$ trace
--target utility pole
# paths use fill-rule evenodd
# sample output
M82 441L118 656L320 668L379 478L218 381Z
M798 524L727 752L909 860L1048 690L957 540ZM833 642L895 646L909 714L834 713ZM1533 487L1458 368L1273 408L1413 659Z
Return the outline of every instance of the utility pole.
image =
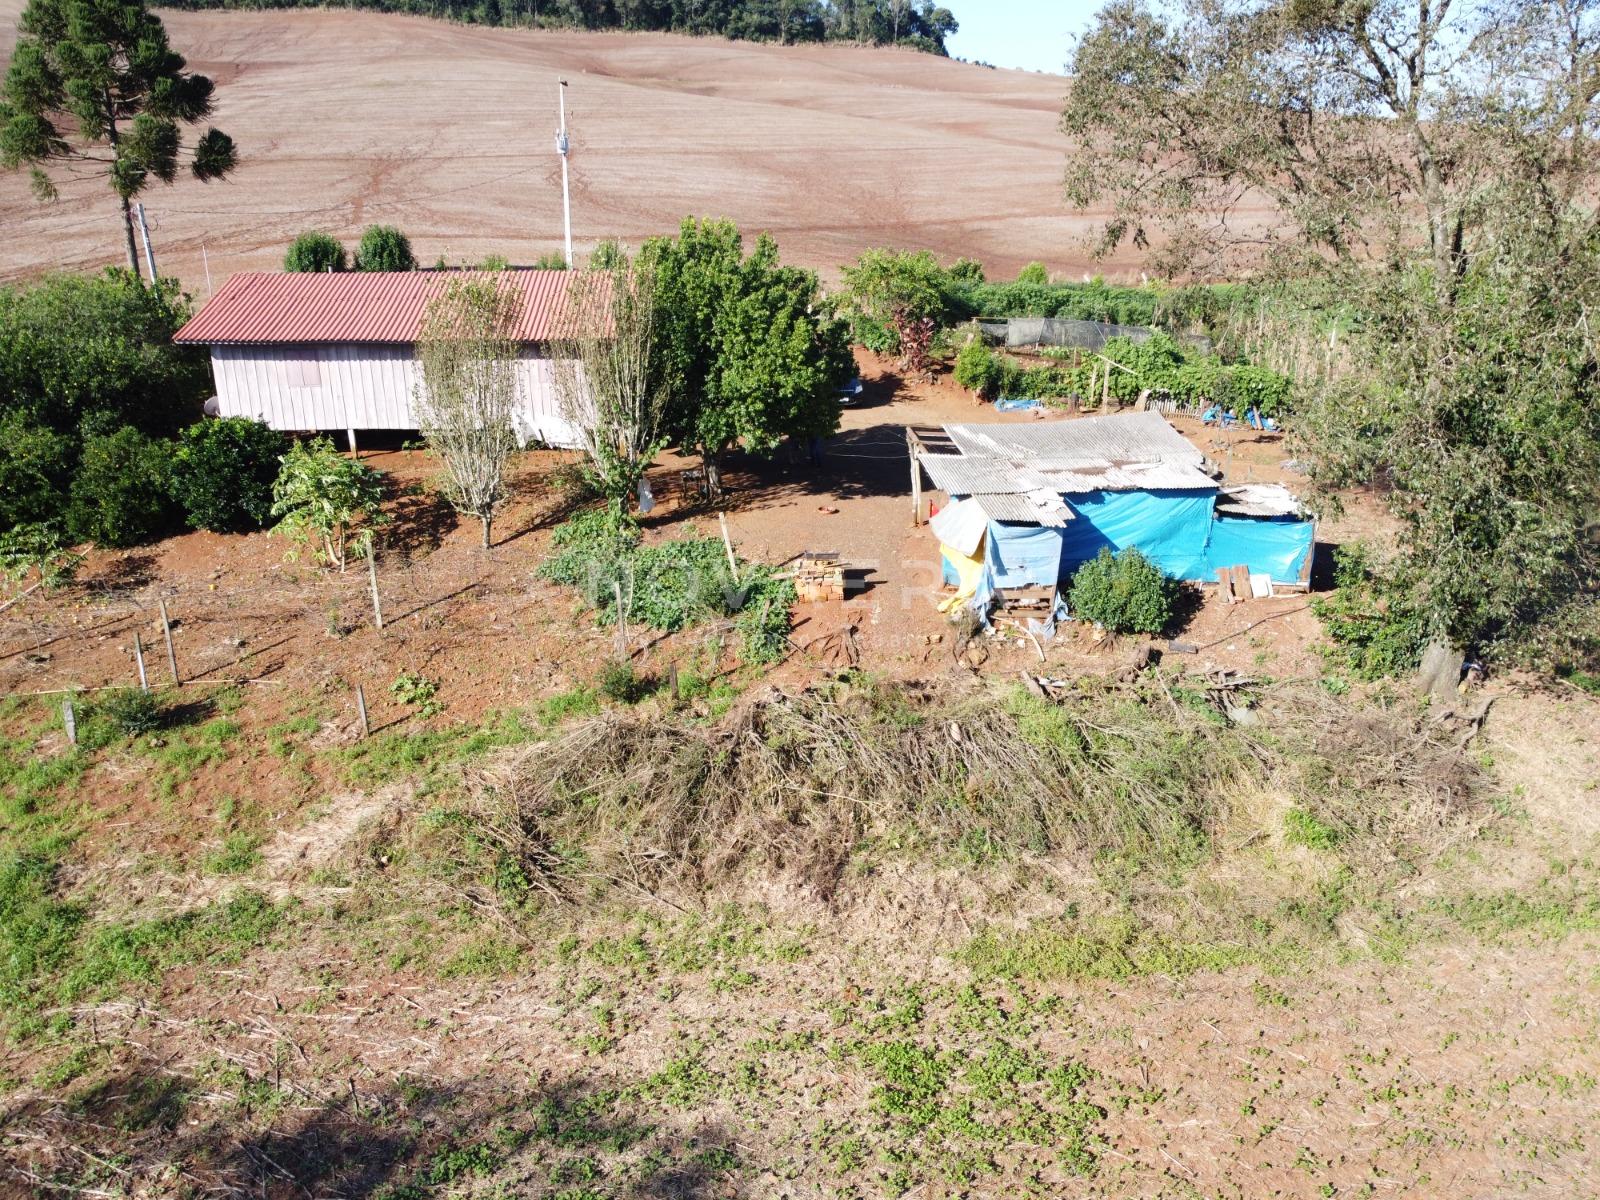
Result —
M145 211L141 201L134 205L141 236L145 258L152 284L156 282L158 278Z
M559 82L558 95L559 101L560 123L556 138L556 148L561 160L564 221L565 259L569 271L574 265L573 256L568 159L570 144L566 127L564 102L567 81L562 78Z

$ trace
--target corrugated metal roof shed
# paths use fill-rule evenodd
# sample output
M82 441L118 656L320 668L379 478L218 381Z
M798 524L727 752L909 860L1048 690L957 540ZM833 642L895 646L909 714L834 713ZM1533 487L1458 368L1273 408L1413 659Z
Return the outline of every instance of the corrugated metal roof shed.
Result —
M1202 468L1203 454L1154 411L1031 424L966 424L945 427L962 454L923 454L920 461L935 486L953 495L1020 496L1042 490L1068 495L1100 491L1215 491L1216 483ZM995 519L1039 521L1037 508L1030 516Z
M1048 510L1038 507L1025 494L987 493L974 493L970 498L976 502L990 520L997 521L1044 525L1050 527L1063 527L1077 516L1064 504L1059 504Z
M561 270L522 269L499 272L416 271L410 272L292 273L243 273L233 276L174 337L179 344L302 344L327 343L412 344L418 339L427 305L453 281L469 278L498 278L521 293L522 302L513 336L523 342L546 342L558 334L569 311L569 288L576 276Z
M1039 460L1100 461L1114 464L1145 463L1157 460L1179 460L1199 466L1204 455L1165 420L1159 412L1145 411L1054 421L1000 424L961 424L945 426L949 434L966 455L1023 460L1035 465Z

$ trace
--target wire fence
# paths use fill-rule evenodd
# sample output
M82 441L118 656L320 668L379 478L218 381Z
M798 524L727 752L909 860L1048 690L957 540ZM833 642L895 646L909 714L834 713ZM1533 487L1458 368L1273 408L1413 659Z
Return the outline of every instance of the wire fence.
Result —
M485 558L479 571L464 571L460 559L392 557L375 559L371 573L363 559L341 571L288 563L274 569L275 579L243 586L230 585L225 567L208 580L173 583L150 578L119 582L93 578L29 596L0 616L0 698L63 695L114 688L303 683L339 674L352 684L387 660L430 657L460 640L525 632L559 598L522 563ZM490 619L463 623L450 619L458 605L490 603Z

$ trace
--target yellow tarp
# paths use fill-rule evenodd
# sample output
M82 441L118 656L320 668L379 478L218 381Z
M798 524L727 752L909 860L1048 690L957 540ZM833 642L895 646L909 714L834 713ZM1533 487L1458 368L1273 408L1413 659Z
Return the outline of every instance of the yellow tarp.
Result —
M970 557L941 542L941 553L954 569L958 578L957 591L938 605L939 612L950 612L964 604L973 597L981 579L984 566L984 556L987 537L986 532L980 539L974 553L976 557Z

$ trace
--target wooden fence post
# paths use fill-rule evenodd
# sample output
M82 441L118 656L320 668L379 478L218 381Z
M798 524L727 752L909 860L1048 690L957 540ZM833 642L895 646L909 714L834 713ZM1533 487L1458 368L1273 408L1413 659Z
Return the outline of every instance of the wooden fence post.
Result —
M375 627L381 632L383 628L383 623L376 571L375 564L375 554L372 537L368 537L367 542L367 556L369 572L369 582L374 615Z
M625 610L622 589L620 581L613 582L618 628L618 639L617 654L619 658L628 656L628 642Z
M672 701L675 706L681 701L680 688L677 663L673 662L669 667L669 674L670 692Z
M75 715L72 703L70 699L63 700L61 708L65 732L69 744L76 746L77 738Z
M362 686L358 684L356 688L356 698L363 739L370 737L370 723Z
M722 536L729 564L732 580L736 585L738 581L738 569L725 514L719 511L718 516Z
M134 648L140 689L145 692L149 691L146 668L144 660L140 635L135 631L134 636Z
M181 681L179 676L167 607L164 599L158 600L169 666L175 687L180 685Z

